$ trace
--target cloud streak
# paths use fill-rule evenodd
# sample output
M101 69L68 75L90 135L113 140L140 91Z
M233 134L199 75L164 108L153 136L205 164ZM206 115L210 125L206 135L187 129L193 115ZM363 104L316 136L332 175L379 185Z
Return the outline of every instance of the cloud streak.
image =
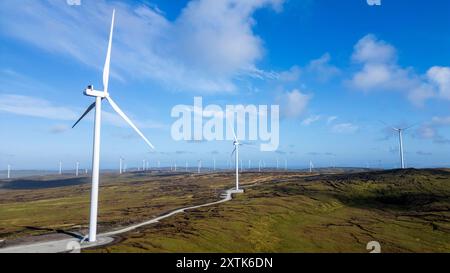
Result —
M191 91L203 93L236 91L235 76L257 71L256 62L264 56L263 42L253 31L254 21L253 14L256 10L268 7L278 12L282 9L283 0L250 0L246 1L224 0L211 1L207 0L190 1L173 21L167 19L163 13L151 6L143 5L129 5L124 2L87 1L75 9L62 1L39 1L25 0L18 4L14 1L0 1L0 16L1 32L46 51L72 58L84 64L101 70L103 64L112 7L116 8L116 25L112 57L112 74L117 78L136 78L154 81L166 89L182 91Z

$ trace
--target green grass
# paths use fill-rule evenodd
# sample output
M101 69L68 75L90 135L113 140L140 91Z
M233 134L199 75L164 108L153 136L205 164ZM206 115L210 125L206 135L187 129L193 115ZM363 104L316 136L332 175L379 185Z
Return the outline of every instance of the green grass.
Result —
M450 172L446 170L398 170L373 172L326 174L311 176L299 173L242 173L242 184L259 183L229 202L190 211L167 218L156 224L148 226L120 235L116 243L105 247L85 250L89 252L367 252L366 245L371 240L380 241L383 252L450 252ZM102 175L99 209L99 231L108 231L147 220L173 209L218 200L221 190L230 188L235 184L231 173L192 175L186 174L164 175L157 173L153 174ZM60 187L38 187L43 180L47 185L66 185L74 182L52 176L28 181L15 188L14 184L0 183L0 239L11 240L53 232L57 230L86 232L88 223L90 185L87 177L85 183ZM29 189L22 187L31 183Z
M140 229L124 235L119 243L88 252L367 252L366 245L371 240L380 241L383 252L450 252L450 172L435 170L406 170L402 171L357 174L323 175L312 178L307 178L289 175L278 179L279 183L268 183L248 189L246 193L229 202L209 208L202 208L169 218L156 225Z

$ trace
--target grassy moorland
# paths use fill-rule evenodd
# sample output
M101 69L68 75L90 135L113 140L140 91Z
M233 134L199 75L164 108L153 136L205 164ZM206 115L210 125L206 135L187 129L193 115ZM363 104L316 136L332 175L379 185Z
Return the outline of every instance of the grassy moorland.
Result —
M92 252L366 252L366 243L375 240L381 243L383 252L450 252L450 170L404 170L326 175L306 177L292 173L270 177L274 174L266 174L267 182L247 189L245 194L239 195L232 201L215 206L198 209L166 219L157 224L139 229L123 235L117 244L87 251Z
M207 174L158 173L128 173L120 176L112 174L103 174L101 180L99 202L99 228L100 232L117 228L144 221L176 208L204 203L217 200L222 190L233 186L233 181L226 173ZM66 177L53 175L45 177L36 177L6 181L0 181L0 240L10 241L17 238L21 238L31 235L38 235L64 231L80 231L85 233L88 225L90 198L90 177ZM244 183L249 183L250 179L244 179Z

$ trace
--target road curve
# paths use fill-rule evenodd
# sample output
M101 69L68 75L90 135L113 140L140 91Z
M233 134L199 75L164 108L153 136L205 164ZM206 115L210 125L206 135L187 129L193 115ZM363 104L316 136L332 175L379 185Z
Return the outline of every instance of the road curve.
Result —
M114 241L113 236L128 232L141 227L144 226L156 223L161 220L182 212L198 208L210 206L226 202L232 200L232 194L238 193L242 193L242 191L237 191L233 188L228 190L221 194L221 200L199 205L186 207L175 210L152 219L144 222L133 225L114 231L103 233L97 235L97 242L93 243L84 242L80 244L80 240L75 238L56 240L37 243L27 244L8 247L4 248L0 248L0 253L47 253L70 252L79 252L80 249L105 245Z

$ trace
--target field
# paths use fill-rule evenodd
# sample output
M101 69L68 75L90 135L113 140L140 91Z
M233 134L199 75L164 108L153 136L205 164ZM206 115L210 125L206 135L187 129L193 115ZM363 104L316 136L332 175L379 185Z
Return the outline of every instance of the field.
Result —
M114 244L87 251L92 252L367 252L366 245L369 241L379 241L383 252L450 252L450 170L420 170L408 169L402 170L312 175L292 172L246 173L242 175L243 184L247 184L246 193L235 196L232 201L213 206L194 210L165 219L158 223L120 235ZM129 174L119 177L115 175L104 176L101 188L99 222L100 230L108 230L145 220L182 206L203 203L218 199L221 190L233 187L231 173L201 174L156 174ZM61 185L49 188L23 189L23 181L16 189L3 183L0 192L0 237L13 241L19 237L53 232L58 229L66 231L86 231L89 200L89 184L79 181L73 185Z

